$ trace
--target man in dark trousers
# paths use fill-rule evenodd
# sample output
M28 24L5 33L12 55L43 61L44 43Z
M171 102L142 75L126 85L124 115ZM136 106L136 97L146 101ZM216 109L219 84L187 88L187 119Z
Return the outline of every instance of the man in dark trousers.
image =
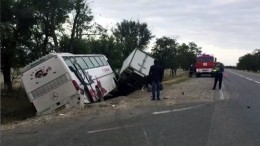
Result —
M163 69L158 63L158 60L154 60L154 66L153 64L150 68L149 75L152 85L152 100L155 100L155 90L157 94L156 93L157 97L157 100L160 100L160 88L163 77L164 70Z
M219 82L219 89L221 89L223 75L224 69L224 65L221 63L217 63L217 64L213 71L215 75L214 86L213 85L213 90L215 90L217 82Z

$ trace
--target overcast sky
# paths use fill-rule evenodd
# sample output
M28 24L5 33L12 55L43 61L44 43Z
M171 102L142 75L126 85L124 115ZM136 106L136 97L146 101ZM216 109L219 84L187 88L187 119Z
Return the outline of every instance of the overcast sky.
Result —
M255 48L260 48L260 0L95 0L89 4L95 17L95 21L104 27L109 29L115 26L116 22L120 22L124 19L131 20L138 20L141 22L146 22L148 27L156 38L167 36L176 38L179 43L195 42L198 46L202 47L203 53L210 54L214 54L214 56L218 58L218 61L222 62L226 65L236 65L238 58L248 53L252 53ZM154 43L155 39L152 39L150 47Z

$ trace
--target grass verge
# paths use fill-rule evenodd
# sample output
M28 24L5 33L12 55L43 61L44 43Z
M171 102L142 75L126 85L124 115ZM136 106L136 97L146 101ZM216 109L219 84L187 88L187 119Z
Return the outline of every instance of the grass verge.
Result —
M14 89L11 93L9 90L9 92L3 89L1 91L1 124L6 124L19 121L22 120L35 116L35 111L28 98L23 88L20 88L22 87Z
M9 92L5 90L1 90L1 124L15 123L15 122L27 119L35 116L35 110L29 100L25 91L22 87L18 87L11 92ZM170 72L166 72L164 78L163 84L169 85L173 84L177 84L181 82L183 82L189 79L188 74L188 72L183 72L177 73L177 77L173 77L168 73Z
M176 76L178 77L170 78L168 76L166 81L165 79L162 83L167 85L176 84L183 82L189 79L188 74L188 72L183 72L181 73L180 73Z

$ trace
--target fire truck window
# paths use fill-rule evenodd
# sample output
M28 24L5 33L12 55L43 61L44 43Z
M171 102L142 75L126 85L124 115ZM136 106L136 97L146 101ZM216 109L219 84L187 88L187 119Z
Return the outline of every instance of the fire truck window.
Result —
M89 58L90 57L83 57L84 61L85 61L89 68L93 68L95 66L93 64Z
M77 62L81 67L83 69L88 69L88 66L87 65L81 57L75 57L75 58Z
M108 65L108 64L104 57L100 57L100 58L104 65Z
M94 65L95 67L99 67L99 65L97 61L96 61L94 57L89 57L91 61Z
M95 57L96 60L100 66L103 66L104 65L102 61L101 61L99 57Z
M213 58L211 57L199 57L201 58L197 58L197 62L213 62Z

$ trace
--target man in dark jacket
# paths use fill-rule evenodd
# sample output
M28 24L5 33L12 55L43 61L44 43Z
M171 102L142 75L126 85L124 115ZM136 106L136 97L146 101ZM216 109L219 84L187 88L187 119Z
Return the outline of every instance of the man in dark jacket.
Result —
M219 82L219 89L221 89L223 75L224 69L224 65L221 63L217 63L217 64L213 71L215 75L214 86L213 85L213 90L215 90L217 82Z
M157 100L160 100L160 88L163 77L164 70L163 69L160 65L159 65L157 60L154 60L154 66L153 64L150 68L149 75L151 80L152 86L152 100L155 100L155 90L157 93Z

